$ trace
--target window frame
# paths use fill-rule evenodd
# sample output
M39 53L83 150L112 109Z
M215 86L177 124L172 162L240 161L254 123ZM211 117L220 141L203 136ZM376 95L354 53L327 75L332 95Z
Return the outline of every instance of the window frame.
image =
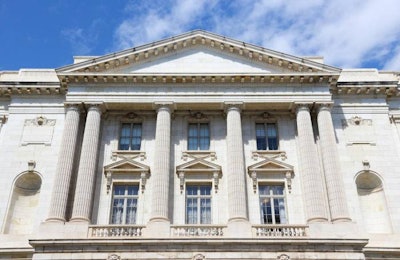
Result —
M118 150L121 151L141 151L142 146L143 134L143 124L142 122L134 121L135 122L129 121L124 121L120 123L119 131L118 146ZM129 142L128 149L122 149L121 146L121 139L123 138L122 134L123 129L123 125L127 125L129 124L130 125L129 136L123 137L125 138L129 138ZM134 139L135 138L140 138L139 145L138 143L139 147L138 149L132 149L134 145L133 141ZM134 133L134 126L140 126L140 136L135 136Z
M211 132L210 123L207 121L203 121L197 122L189 121L187 127L187 150L190 151L208 151L210 150L211 142ZM207 126L207 130L208 136L205 137L208 137L207 149L201 149L201 138L202 140L201 131L201 125L205 125ZM191 125L196 125L196 136L191 137L190 135ZM196 138L197 145L195 149L194 149L191 147L190 146L191 138Z
M260 223L263 225L284 225L289 223L288 215L287 198L287 191L286 193L287 188L284 182L259 182L257 187L258 191L258 199ZM271 207L271 222L265 221L266 218L263 212L262 199L269 199ZM272 189L270 189L270 193L266 195L267 194L261 194L261 187L264 186L274 187L278 186L282 187L282 194L271 194ZM275 200L280 200L278 199L283 199L284 213L284 222L282 221L282 217L279 212L277 214L275 211L276 209L275 204ZM280 219L278 224L277 222L277 215ZM280 205L278 203L278 212Z
M213 201L212 195L213 191L213 187L212 183L206 182L188 182L190 183L185 183L185 202L184 200L185 206L185 224L188 225L208 225L212 224L213 204L212 205ZM189 223L188 208L188 199L196 199L197 206L196 223ZM201 215L202 211L201 202L202 199L209 199L209 214L208 219L209 217L209 223L201 223L202 221ZM196 187L197 189L196 195L188 195L188 187ZM208 187L209 189L209 193L204 195L201 194L201 187Z
M140 183L113 183L111 201L110 205L110 209L109 224L114 225L137 225L138 219L139 202L140 192L139 193L140 187ZM117 199L123 199L122 214L122 216L121 223L114 223L113 216L114 218L114 201ZM134 223L127 223L127 210L128 206L127 204L129 199L135 199L136 201L135 214L134 219ZM124 187L124 194L122 195L115 195L115 188L118 187L122 187L120 186ZM131 194L133 195L128 194L128 187L135 187L136 189L136 194Z
M278 124L275 120L273 121L265 121L259 122L261 121L256 121L254 126L255 128L254 134L255 133L256 150L261 151L279 151L280 146L279 143L279 137ZM270 149L269 146L269 140L268 129L268 125L273 125L274 127L275 132L276 136L275 135L276 143L276 149ZM259 149L259 145L257 132L258 130L257 125L263 125L263 130L265 134L264 136L265 148L266 149Z

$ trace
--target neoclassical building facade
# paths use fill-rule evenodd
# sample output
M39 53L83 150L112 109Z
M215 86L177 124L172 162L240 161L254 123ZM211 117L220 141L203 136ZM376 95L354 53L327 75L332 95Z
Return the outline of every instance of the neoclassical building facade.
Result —
M400 168L396 165L400 158L400 72L385 72L374 69L341 69L324 64L322 57L297 57L199 30L99 57L74 57L74 64L55 69L27 69L0 72L0 232L0 259L342 259L400 259Z

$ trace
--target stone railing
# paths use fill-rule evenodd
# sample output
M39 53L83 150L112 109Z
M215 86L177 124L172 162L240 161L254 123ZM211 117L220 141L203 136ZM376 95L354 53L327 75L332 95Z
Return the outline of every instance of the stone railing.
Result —
M98 237L99 238L113 238L111 237L119 238L130 237L128 238L141 237L142 235L142 230L145 226L133 225L89 225L88 237L94 238Z
M257 237L305 237L307 236L307 232L308 226L306 225L284 225L279 224L275 225L253 225L253 233Z
M175 225L171 227L171 233L172 237L222 237L224 233L225 226L215 225Z

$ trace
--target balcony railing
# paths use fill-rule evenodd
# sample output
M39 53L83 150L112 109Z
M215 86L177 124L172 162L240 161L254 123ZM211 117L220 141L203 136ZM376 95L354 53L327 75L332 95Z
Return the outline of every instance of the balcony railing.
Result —
M307 232L308 226L306 225L282 225L278 224L276 225L254 225L253 228L253 233L257 237L303 237L307 236Z
M221 237L225 234L224 233L225 226L215 225L175 225L171 227L171 235L174 237Z
M89 226L89 232L88 236L90 237L97 238L95 237L102 238L113 238L111 237L119 238L130 237L128 238L141 237L142 235L142 230L145 226L133 225L93 225Z

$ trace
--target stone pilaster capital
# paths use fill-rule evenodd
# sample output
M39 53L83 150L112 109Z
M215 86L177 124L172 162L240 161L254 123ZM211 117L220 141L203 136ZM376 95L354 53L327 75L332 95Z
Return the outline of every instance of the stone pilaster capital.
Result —
M225 112L229 112L229 111L233 110L241 112L241 111L244 107L244 103L239 101L238 102L232 101L234 102L224 102L224 110Z
M157 112L158 112L162 110L167 111L171 113L173 112L174 108L174 103L169 101L163 101L159 102L154 102L153 106Z

